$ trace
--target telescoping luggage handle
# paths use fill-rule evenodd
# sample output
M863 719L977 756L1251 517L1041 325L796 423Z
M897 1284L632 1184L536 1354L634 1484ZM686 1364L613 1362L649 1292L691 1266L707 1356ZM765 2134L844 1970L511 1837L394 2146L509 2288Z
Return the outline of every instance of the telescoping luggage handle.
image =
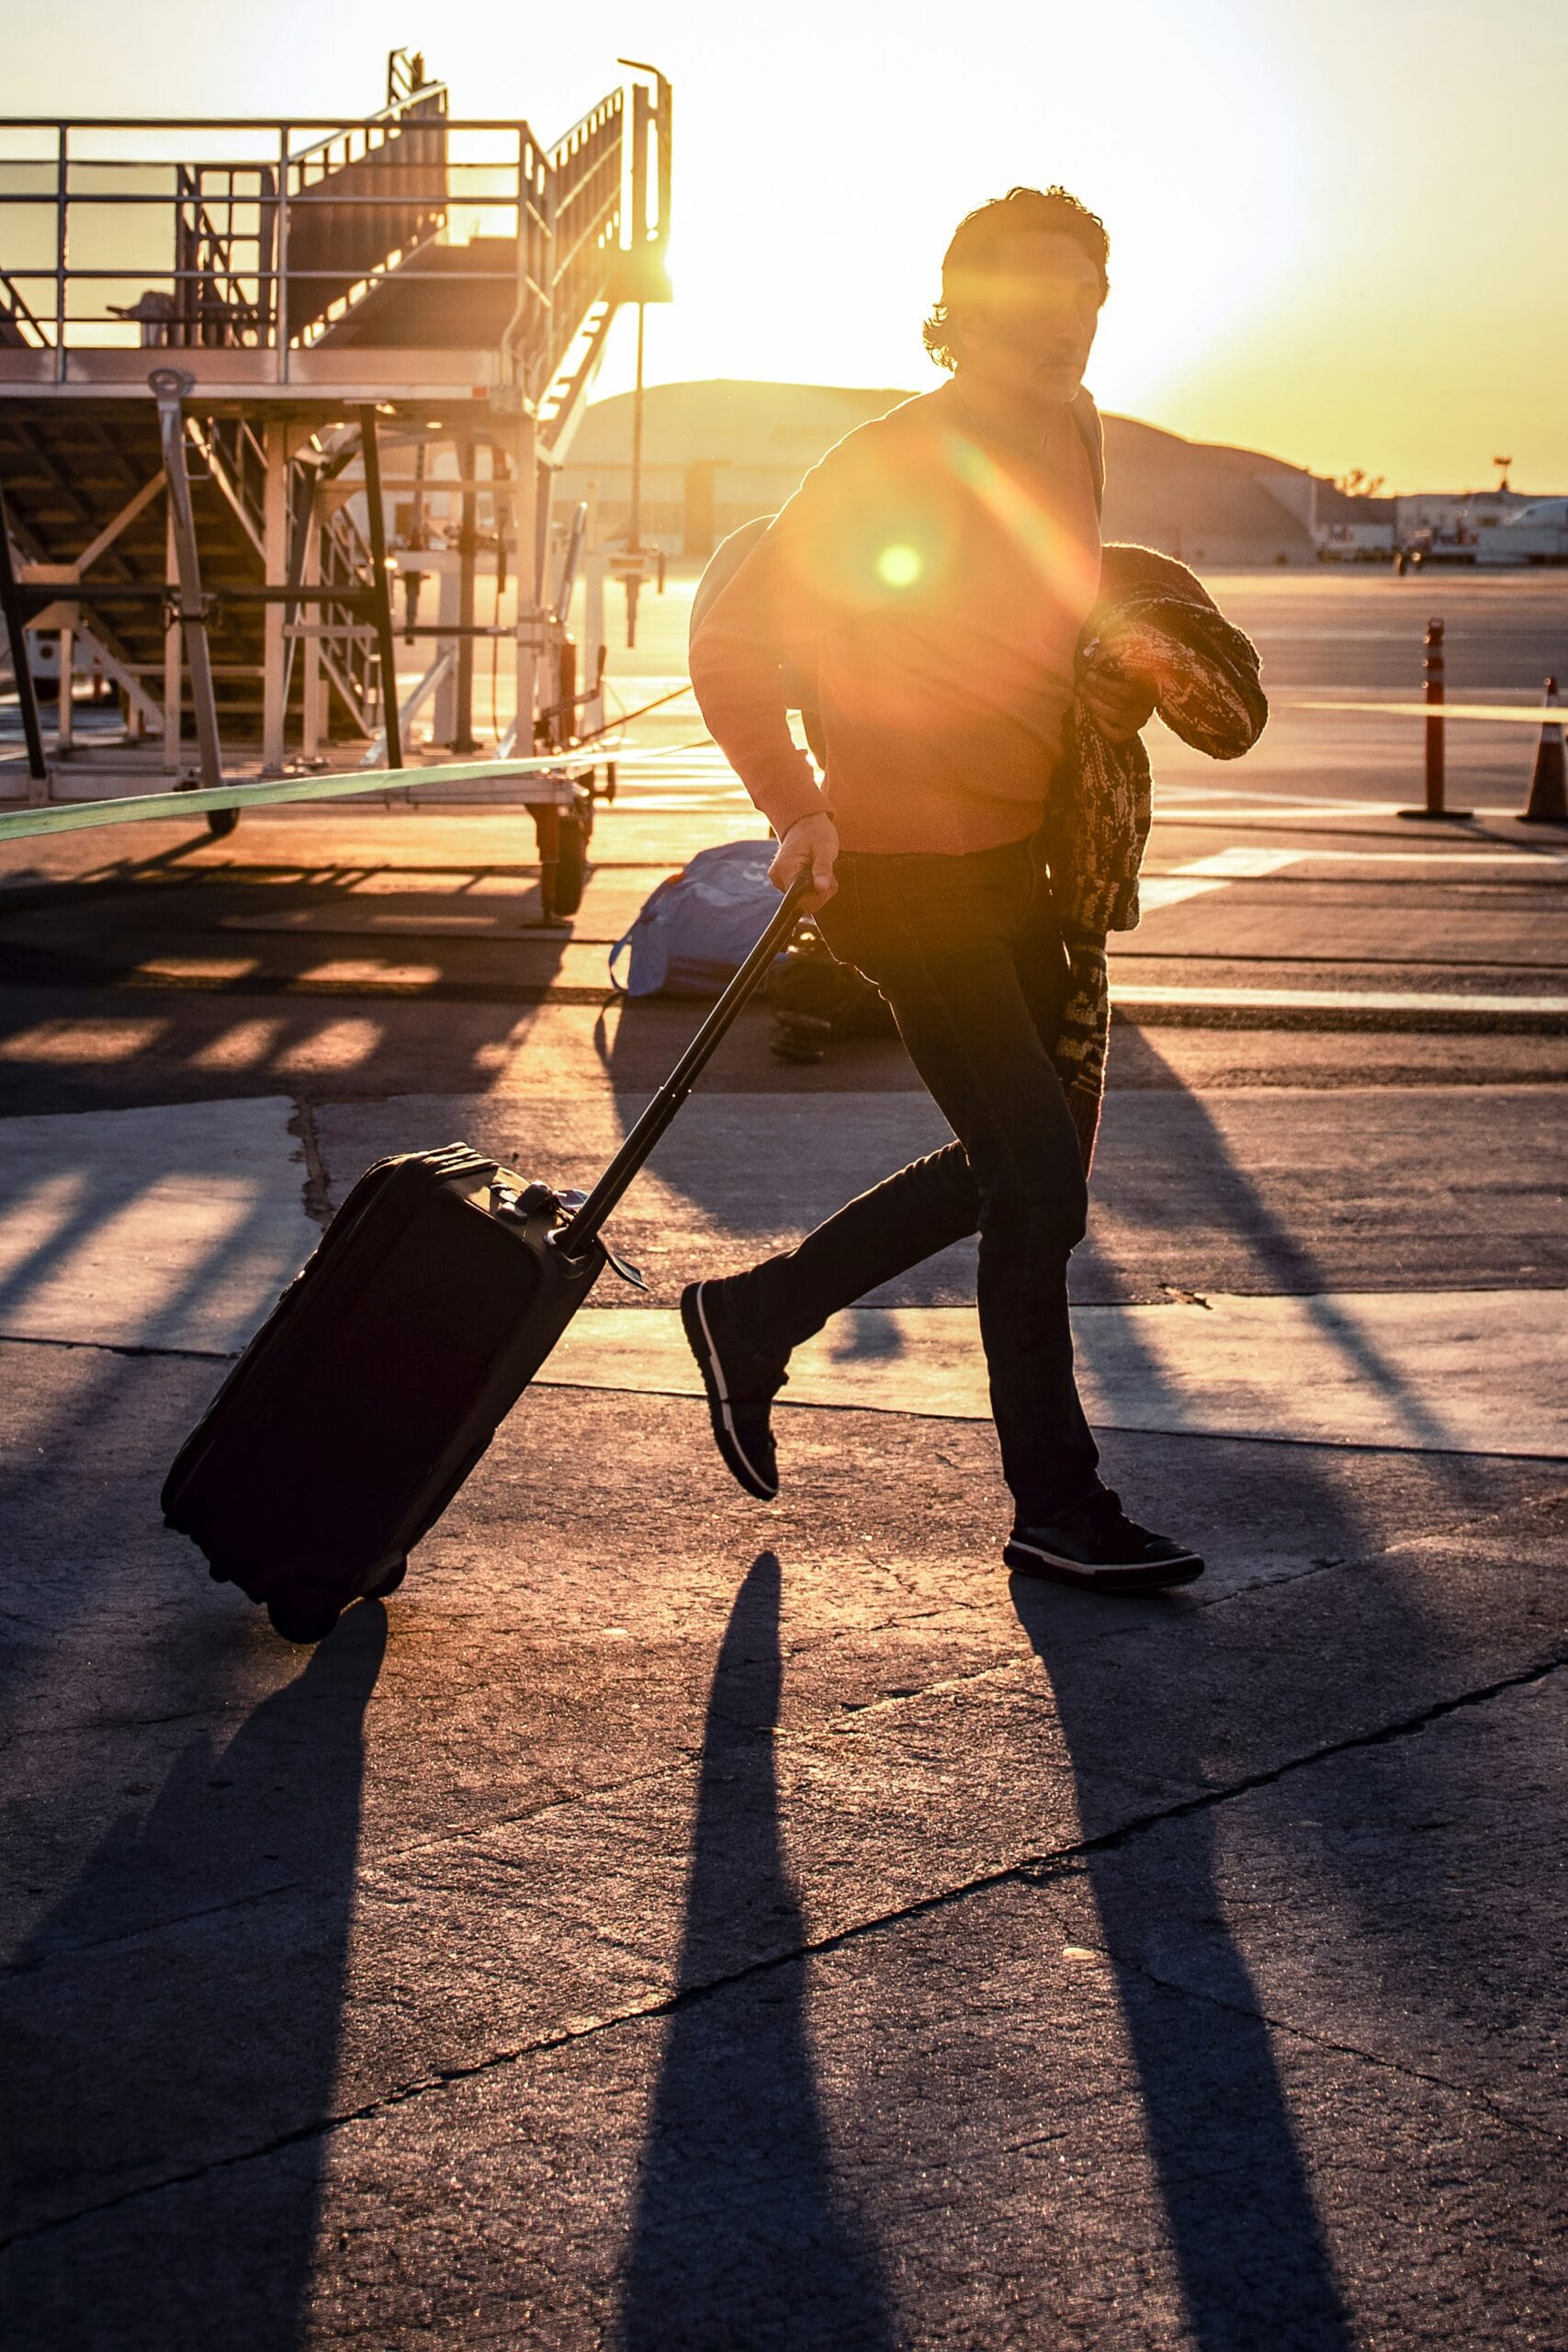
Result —
M800 899L811 886L809 871L797 876L783 896L776 912L682 1055L580 1207L558 1235L558 1247L569 1257L584 1253L673 1119L722 1039L793 930Z

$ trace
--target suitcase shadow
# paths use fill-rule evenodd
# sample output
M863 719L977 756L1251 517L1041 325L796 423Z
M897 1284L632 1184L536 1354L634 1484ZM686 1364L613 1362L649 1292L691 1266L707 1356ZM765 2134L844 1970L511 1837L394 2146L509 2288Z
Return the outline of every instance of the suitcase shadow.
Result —
M722 2346L788 2340L882 2352L895 2338L878 2257L835 2176L807 2028L805 1966L791 1959L713 1998L702 1990L759 1951L786 1950L806 1939L799 1896L783 1846L773 1747L783 1676L779 1640L780 1563L771 1551L755 1560L735 1600L713 1677L705 1732L676 2004L671 2015L649 2118L616 2341L628 2352L663 2352L671 2342Z
M12 2110L6 2132L19 2198L38 2229L13 2283L24 2306L49 2316L51 2342L186 2343L194 2306L207 2311L213 2335L263 2352L284 2352L300 2340L316 2248L327 2140L319 2129L333 2102L360 1828L366 1714L388 1638L385 1610L366 1602L223 1742L204 1729L178 1755L150 1810L131 1809L108 1830L73 1887L16 1955L6 2003ZM95 2242L69 2221L110 2204L135 2220ZM172 2200L162 2184L188 2185Z

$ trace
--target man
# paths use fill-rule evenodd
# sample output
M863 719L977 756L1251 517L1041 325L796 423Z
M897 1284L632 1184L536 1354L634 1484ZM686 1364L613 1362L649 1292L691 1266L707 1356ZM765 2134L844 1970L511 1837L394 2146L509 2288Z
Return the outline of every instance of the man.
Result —
M1098 1589L1179 1585L1203 1572L1197 1553L1134 1523L1104 1485L1074 1379L1066 1268L1087 1218L1084 1154L1052 1055L1067 988L1067 959L1038 841L1076 691L1103 736L1125 741L1152 714L1150 681L1076 670L1078 639L1100 587L1099 422L1082 381L1106 290L1108 241L1101 222L1065 191L1016 188L963 220L948 250L926 345L953 380L848 435L807 478L694 629L691 674L706 723L780 841L771 876L781 890L803 872L827 944L883 990L917 1070L957 1138L850 1204L791 1251L737 1276L690 1285L681 1305L724 1459L745 1489L767 1500L779 1491L770 1408L795 1348L840 1307L977 1229L979 1317L1013 1525L1002 1555L1011 1568ZM810 681L826 767L822 784L788 731L786 672Z

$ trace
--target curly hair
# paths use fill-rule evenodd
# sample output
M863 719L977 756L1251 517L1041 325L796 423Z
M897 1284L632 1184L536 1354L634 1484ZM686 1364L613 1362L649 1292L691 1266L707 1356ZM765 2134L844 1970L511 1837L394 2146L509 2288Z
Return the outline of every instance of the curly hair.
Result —
M1063 187L1055 185L1043 190L1017 186L966 215L957 228L942 259L941 297L922 328L922 341L933 360L950 371L957 366L954 312L992 269L1006 240L1017 234L1044 232L1066 233L1092 259L1100 274L1102 299L1107 288L1108 235L1102 220Z

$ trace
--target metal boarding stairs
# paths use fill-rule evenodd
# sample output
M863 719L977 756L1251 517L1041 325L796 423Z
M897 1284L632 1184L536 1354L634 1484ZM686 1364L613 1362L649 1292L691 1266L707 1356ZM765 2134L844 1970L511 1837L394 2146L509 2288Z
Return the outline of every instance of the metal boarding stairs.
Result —
M522 745L558 705L559 617L548 591L548 482L583 405L619 305L667 298L671 96L660 74L612 93L549 150L520 121L457 119L419 58L395 51L384 108L356 123L0 122L0 587L19 698L31 702L25 634L60 631L63 680L80 647L118 697L129 743L177 772L193 724L202 784L211 786L228 744L259 747L262 775L333 756L333 746L381 738L401 763L383 497L377 439L416 451L449 435L471 485L477 448L488 448L497 566L520 585L513 637ZM472 621L473 508L464 498L462 615L418 633L446 639L448 667L472 674L472 639L498 632ZM68 682L58 701L56 761L74 752ZM36 708L27 728L35 788L49 777Z

